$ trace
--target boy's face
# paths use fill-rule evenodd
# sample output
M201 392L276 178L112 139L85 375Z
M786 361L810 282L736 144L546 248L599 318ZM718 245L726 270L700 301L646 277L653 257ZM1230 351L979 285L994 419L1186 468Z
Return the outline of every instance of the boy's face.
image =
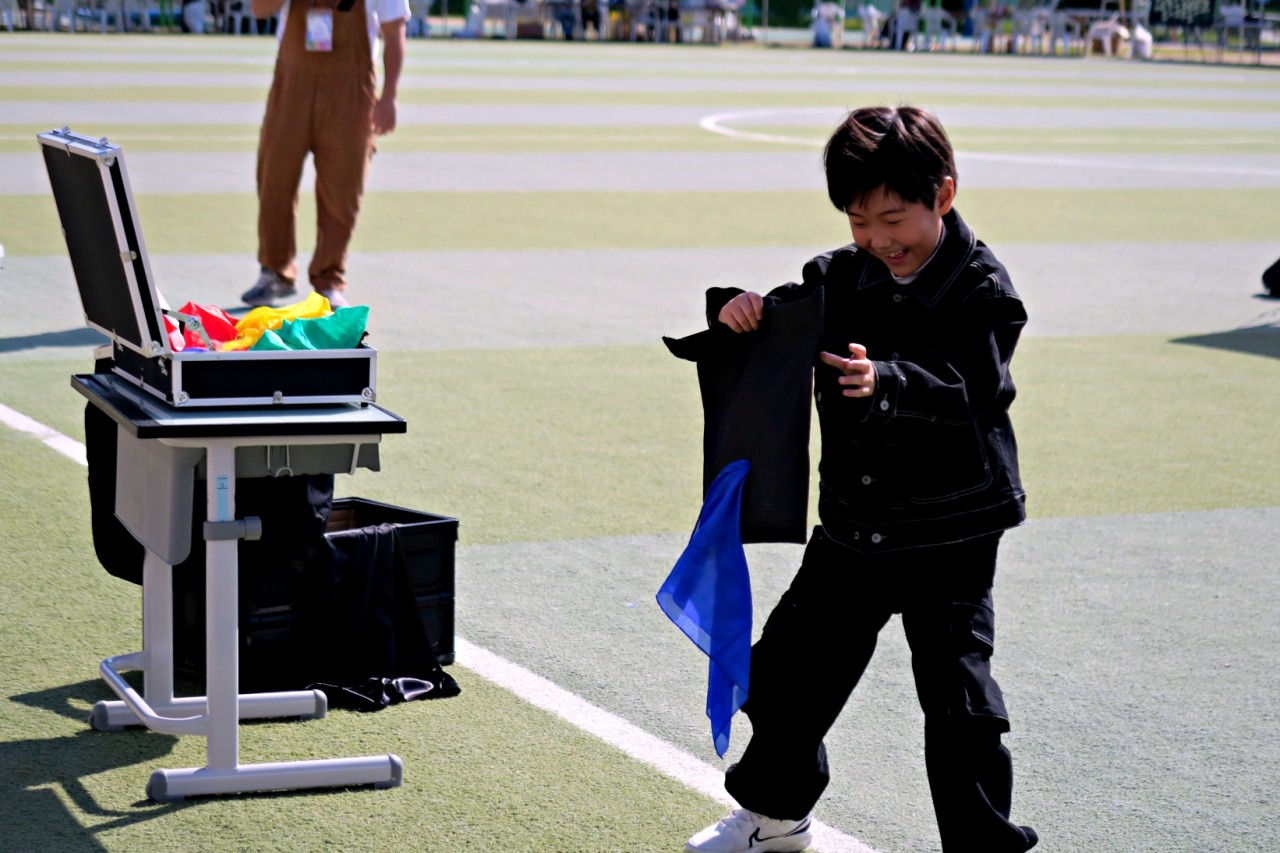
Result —
M942 217L950 211L955 195L955 186L952 178L947 176L939 188L932 208L918 202L905 202L895 194L879 188L860 203L851 204L847 210L854 243L861 248L870 252L885 264L894 275L901 277L915 273L932 256L942 233Z

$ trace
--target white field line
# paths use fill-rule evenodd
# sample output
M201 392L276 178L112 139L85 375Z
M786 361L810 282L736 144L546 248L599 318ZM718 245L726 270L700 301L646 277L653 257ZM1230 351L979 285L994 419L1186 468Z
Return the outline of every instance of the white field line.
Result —
M0 422L18 431L27 433L41 439L48 446L81 465L87 465L86 451L84 445L4 405L0 403Z
M1115 170L1128 172L1141 171L1184 174L1188 172L1265 177L1280 176L1280 170L1266 169L1247 169L1226 167L1122 163L1090 158L1008 154L994 154L957 151L956 157L989 162ZM826 141L809 137L801 137L762 133L737 129L723 124L734 120L767 118L787 114L791 115L809 113L831 114L832 110L811 108L777 109L726 112L709 115L699 121L699 127L711 133L744 140L822 148Z
M624 719L589 703L543 677L455 636L458 662L491 681L509 690L534 705L551 712L691 788L726 805L735 805L723 788L723 771L707 764L650 734ZM874 849L856 839L815 820L813 849L827 853L875 853Z
M459 663L539 708L549 711L694 790L728 805L734 804L723 788L723 771L711 766L646 732L623 718L597 707L546 679L459 637L454 637ZM88 465L84 445L0 403L0 422L16 430L36 436L49 446L81 465ZM815 821L813 850L823 853L877 853L873 848L825 824Z

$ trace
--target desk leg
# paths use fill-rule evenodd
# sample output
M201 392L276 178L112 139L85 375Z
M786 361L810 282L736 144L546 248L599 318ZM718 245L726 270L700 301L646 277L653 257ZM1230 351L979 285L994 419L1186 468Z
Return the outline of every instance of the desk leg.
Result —
M143 589L143 647L145 654L144 696L149 704L158 710L167 708L173 704L174 694L173 588L173 568L148 549L145 553Z
M209 714L206 696L174 697L173 593L172 568L156 555L147 550L143 570L143 651L104 660L103 676L119 691L129 692L118 671L139 670L144 672L143 698L133 695L138 712L124 700L104 700L95 704L90 716L90 726L96 731L119 731L129 726L145 725L156 730L179 734L204 733L205 728L185 722L187 718L201 717ZM293 716L315 720L327 715L327 697L317 690L251 694L239 696L238 719Z
M115 658L111 668L143 670L144 674L144 696L147 704L158 714L187 717L204 713L203 707L195 710L180 710L175 706L173 664L173 600L172 567L148 549L145 553L143 568L143 651ZM103 701L95 704L90 720L91 727L100 731L118 731L127 726L142 724L142 720L122 701Z
M210 540L206 544L206 692L208 700L208 768L213 769L234 769L238 763L238 645L238 540ZM229 522L235 519L235 447L215 444L207 450L207 519L212 522Z
M238 693L238 557L236 540L208 540L207 545L206 585L207 761L206 767L154 771L147 786L148 797L160 802L173 802L190 796L318 787L343 787L372 784L376 789L400 786L403 776L403 760L392 754L373 756L240 765L238 761L238 724L242 700ZM208 519L212 522L232 521L235 516L235 446L214 441L207 447Z

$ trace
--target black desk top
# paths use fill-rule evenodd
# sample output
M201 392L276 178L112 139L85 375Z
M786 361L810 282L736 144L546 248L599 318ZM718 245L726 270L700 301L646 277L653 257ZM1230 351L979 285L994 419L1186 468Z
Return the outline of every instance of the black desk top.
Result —
M174 408L113 374L83 374L71 376L72 387L129 432L140 439L186 438L229 438L252 437L398 434L407 432L407 421L376 405L359 406L355 405L292 406L267 408Z

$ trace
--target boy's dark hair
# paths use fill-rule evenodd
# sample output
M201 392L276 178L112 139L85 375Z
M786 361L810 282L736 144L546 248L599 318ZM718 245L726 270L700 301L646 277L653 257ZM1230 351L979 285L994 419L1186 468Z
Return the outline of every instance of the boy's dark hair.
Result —
M954 153L946 132L933 114L919 107L861 107L850 113L829 139L823 153L830 201L843 213L854 203L862 204L874 191L882 189L908 203L919 203L932 207L943 179L949 175L956 181Z

